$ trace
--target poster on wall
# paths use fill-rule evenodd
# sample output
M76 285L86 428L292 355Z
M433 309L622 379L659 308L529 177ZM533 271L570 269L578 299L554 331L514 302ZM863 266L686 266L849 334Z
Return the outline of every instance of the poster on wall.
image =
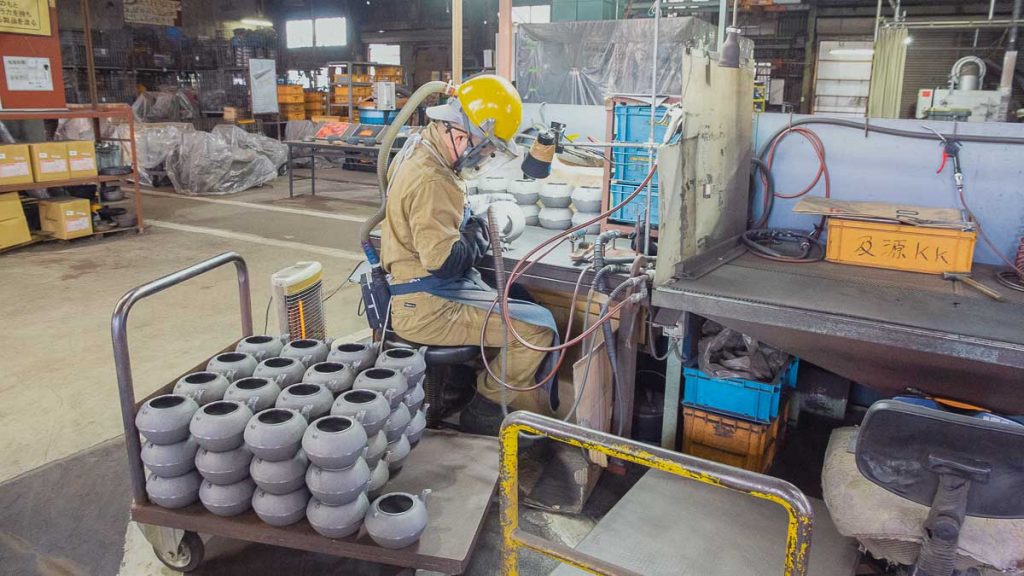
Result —
M128 23L144 24L164 26L181 26L181 2L177 0L124 0L124 20Z
M276 61L272 59L257 59L249 58L249 78L252 114L274 114L278 113L276 70Z
M46 36L51 35L51 30L49 5L47 0L0 0L0 32Z

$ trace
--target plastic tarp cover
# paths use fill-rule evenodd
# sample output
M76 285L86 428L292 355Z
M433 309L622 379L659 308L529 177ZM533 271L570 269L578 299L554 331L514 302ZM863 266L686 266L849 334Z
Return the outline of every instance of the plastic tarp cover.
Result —
M198 112L187 92L180 89L173 91L147 92L140 94L132 105L137 121L148 122L168 122L191 121L199 116Z
M277 177L279 168L287 161L287 146L276 140L260 135L249 133L234 125L218 125L210 133L195 131L184 133L180 147L170 155L166 162L167 173L177 192L192 195L213 195L237 193L266 183Z
M168 158L180 148L185 134L195 132L193 125L188 123L140 123L135 125L135 140L140 182L145 185L154 185L150 171L164 170L164 165ZM130 145L127 141L131 132L128 125L118 125L116 132L116 137L121 138L122 156L126 164L130 163L131 153Z
M68 119L59 119L57 127L54 134L54 139L59 140L95 140L93 129L93 120L90 118L72 118ZM100 130L102 138L109 138L114 136L117 129L121 124L113 122L105 118L100 118Z
M627 20L522 24L518 25L516 72L517 86L525 102L601 105L607 97L617 94L634 95L651 95L654 19L631 19ZM711 45L717 32L711 24L694 18L660 19L658 38L657 93L672 95L681 93L683 56L687 46Z

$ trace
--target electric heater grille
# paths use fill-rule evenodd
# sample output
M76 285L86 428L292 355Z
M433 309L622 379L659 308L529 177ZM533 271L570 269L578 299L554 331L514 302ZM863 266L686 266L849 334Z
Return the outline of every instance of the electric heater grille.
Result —
M326 334L325 317L323 308L322 287L322 266L317 262L300 262L272 275L271 280L280 328L291 339L300 339L305 338L324 339Z

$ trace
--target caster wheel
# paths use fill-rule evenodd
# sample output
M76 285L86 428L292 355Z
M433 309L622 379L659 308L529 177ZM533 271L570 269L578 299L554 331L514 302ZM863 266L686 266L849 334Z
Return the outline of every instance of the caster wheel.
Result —
M175 571L183 573L193 572L199 567L203 560L205 549L203 542L199 535L193 532L185 532L176 552L171 554L163 554L154 547L154 552L159 560L169 568Z

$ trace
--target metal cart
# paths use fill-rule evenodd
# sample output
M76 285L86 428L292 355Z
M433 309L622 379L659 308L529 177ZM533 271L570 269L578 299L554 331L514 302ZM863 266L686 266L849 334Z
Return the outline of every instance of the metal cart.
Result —
M498 476L497 439L429 430L407 460L402 474L389 481L387 490L417 493L423 488L433 488L428 508L430 519L427 530L417 544L398 550L379 548L363 530L351 537L336 540L320 536L305 522L282 528L263 524L253 511L226 519L209 513L198 503L179 509L166 509L149 502L145 488L145 473L141 459L141 442L134 422L137 410L148 399L171 391L176 378L140 402L136 402L127 336L128 316L134 305L143 299L230 263L235 265L240 303L241 333L242 338L253 334L249 272L244 259L237 253L227 252L135 288L124 295L115 306L111 322L113 350L133 495L130 518L136 521L159 559L171 569L182 572L194 571L201 563L205 554L202 534L381 563L400 567L430 570L450 574L461 574L466 568L496 486ZM188 372L205 369L205 361ZM494 458L480 458L481 452L494 454ZM222 350L234 349L236 340ZM430 530L431 526L442 526L443 530Z

